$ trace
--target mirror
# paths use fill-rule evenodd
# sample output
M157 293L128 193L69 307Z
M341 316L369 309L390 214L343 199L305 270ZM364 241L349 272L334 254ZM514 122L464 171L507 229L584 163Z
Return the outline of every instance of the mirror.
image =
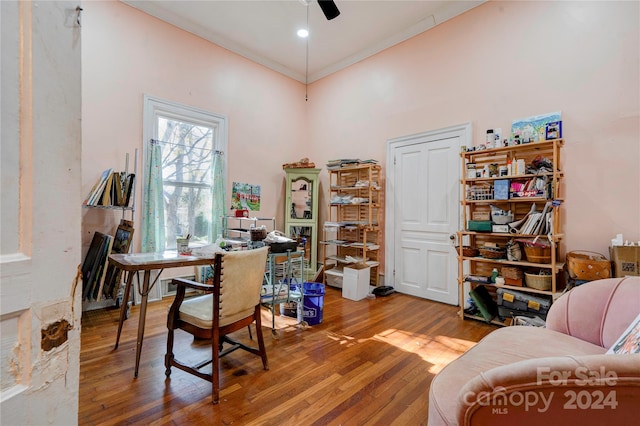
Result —
M312 186L310 181L304 178L300 178L291 182L291 204L290 215L291 219L312 219Z

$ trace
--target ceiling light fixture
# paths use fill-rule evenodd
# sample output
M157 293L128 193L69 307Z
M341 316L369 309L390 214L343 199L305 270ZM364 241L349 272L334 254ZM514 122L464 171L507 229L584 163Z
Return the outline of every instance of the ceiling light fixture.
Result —
M307 38L309 34L308 30L306 29L300 29L297 31L297 35L301 38Z

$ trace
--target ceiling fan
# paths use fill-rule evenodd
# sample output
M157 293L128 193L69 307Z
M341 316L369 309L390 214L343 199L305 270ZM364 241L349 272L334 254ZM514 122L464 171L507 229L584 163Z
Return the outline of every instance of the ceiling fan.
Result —
M334 0L317 0L317 1L327 20L331 20L335 18L340 15L340 12L335 4ZM303 5L308 7L310 3L310 0L299 0Z
M335 18L341 14L333 0L317 0L319 5L323 12L327 20L331 20Z

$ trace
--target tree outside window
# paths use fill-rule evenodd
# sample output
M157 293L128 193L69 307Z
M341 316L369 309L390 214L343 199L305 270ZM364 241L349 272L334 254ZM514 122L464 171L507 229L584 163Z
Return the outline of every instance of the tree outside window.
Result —
M159 140L162 146L162 163L165 221L166 249L175 249L177 237L183 237L190 235L192 244L209 244L212 206L212 176L213 154L213 128L167 117L159 116L157 121Z

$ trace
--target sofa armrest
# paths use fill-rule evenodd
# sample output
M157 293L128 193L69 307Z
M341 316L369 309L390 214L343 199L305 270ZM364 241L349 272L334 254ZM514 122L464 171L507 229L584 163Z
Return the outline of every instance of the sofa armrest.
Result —
M609 348L640 312L640 277L628 277L605 279L589 282L573 289L555 301L551 307L546 320L547 328L566 334L605 348Z
M526 360L487 370L468 382L458 394L456 414L459 424L496 425L507 424L530 425L551 424L602 424L631 424L636 422L638 414L637 402L640 398L640 355L585 355L581 356L550 357Z

